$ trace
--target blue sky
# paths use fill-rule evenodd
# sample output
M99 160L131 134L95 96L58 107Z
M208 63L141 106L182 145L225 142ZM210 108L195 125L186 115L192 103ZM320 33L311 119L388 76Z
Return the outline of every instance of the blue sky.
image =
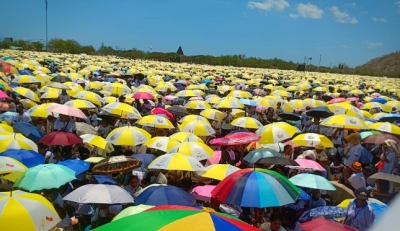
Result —
M305 56L312 57L312 63L317 65L320 55L322 55L321 65L328 66L343 62L351 66L363 64L371 59L400 49L400 0L361 0L355 1L333 0L255 0L251 1L239 0L80 0L48 0L49 38L73 39L84 45L94 45L97 49L103 41L105 45L127 49L135 48L147 51L152 47L154 51L175 52L180 45L186 55L207 54L215 55L234 54L266 58L279 58L296 62L302 62ZM18 39L36 40L45 39L45 0L13 0L2 2L2 16L3 20L0 38L11 37Z

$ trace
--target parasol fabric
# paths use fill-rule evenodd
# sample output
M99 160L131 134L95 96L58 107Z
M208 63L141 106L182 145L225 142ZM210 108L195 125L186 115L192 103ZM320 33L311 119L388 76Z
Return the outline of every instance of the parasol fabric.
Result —
M119 156L113 156L109 158L105 159L101 161L93 167L92 172L94 174L109 174L123 172L127 172L142 165L142 162L134 158L121 155Z
M54 131L54 132L49 133L39 140L39 143L42 143L48 145L55 145L70 146L75 144L79 144L83 143L83 142L82 138L73 133L67 132Z

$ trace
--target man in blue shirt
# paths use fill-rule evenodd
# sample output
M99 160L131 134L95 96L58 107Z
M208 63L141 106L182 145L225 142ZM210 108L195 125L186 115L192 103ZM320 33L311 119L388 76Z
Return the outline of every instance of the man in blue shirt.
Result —
M311 194L311 196L309 204L309 209L313 209L314 208L326 206L326 201L320 197L321 193L322 192L318 189L312 189Z
M358 189L355 192L356 199L352 201L349 205L347 209L347 216L344 223L361 231L365 231L374 224L375 216L372 209L368 204L367 200L368 200L369 191L365 188L363 187Z

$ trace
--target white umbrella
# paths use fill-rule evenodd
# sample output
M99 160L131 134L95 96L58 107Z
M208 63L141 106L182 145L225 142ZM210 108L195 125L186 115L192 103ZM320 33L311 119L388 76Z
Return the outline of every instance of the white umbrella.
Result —
M80 187L73 191L63 198L63 200L76 202L82 204L120 204L133 203L134 201L131 195L127 191L122 188L118 186L113 185L93 184L89 184Z

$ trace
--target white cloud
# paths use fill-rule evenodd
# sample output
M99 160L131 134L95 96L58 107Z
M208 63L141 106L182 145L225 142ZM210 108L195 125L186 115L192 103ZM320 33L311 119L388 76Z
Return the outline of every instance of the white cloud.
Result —
M399 14L400 12L400 1L396 2L395 5L397 5L397 10Z
M340 45L341 48L347 49L349 47L346 45Z
M381 42L373 42L367 41L366 44L367 42L367 47L370 49L372 49L383 46L383 43Z
M358 5L354 2L350 3L344 5L348 6L354 6Z
M356 17L351 17L348 13L344 12L341 12L337 6L333 6L329 8L331 12L334 16L337 22L341 23L345 23L356 24L358 23L358 21Z
M375 22L387 22L385 18L378 18L374 17L371 19Z
M262 2L258 2L250 1L247 6L252 9L258 9L266 11L276 10L277 11L281 11L288 7L290 7L290 5L287 1L283 0L265 0Z
M295 14L289 14L289 17L296 18L301 17L306 18L317 19L322 18L324 11L317 6L310 3L305 4L301 3L297 5L297 13Z

